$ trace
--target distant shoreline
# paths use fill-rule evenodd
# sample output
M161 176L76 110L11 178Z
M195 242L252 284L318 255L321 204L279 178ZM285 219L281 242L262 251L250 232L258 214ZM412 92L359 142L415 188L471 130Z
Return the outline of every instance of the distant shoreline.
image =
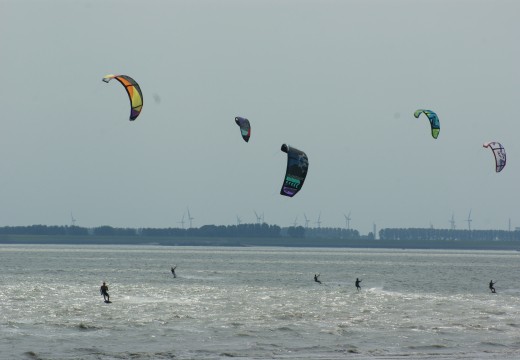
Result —
M64 235L58 236L52 235L0 235L0 244L83 245L147 245L170 246L229 246L238 247L257 246L306 247L347 248L414 249L494 250L507 250L520 251L520 243L513 241L436 240L416 240L389 240L355 239L307 238L296 238L284 237L262 238L249 237L245 238L203 237L119 236L70 236Z

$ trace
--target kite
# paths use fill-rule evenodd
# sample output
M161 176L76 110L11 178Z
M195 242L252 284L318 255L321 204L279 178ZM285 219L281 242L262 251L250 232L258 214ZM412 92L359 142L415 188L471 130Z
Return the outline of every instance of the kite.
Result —
M298 192L300 191L306 177L309 163L307 155L302 151L290 146L283 144L280 151L287 153L287 165L285 178L281 189L280 194L285 196L292 197Z
M431 125L431 129L432 137L436 140L438 136L440 131L440 125L439 120L435 112L434 112L430 110L419 109L417 110L416 110L414 114L415 118L419 118L420 114L423 113L427 116L429 120Z
M251 128L249 120L245 118L239 117L235 117L235 121L236 123L240 128L241 134L244 141L248 142L251 134Z
M506 153L504 148L500 143L496 142L487 142L483 144L483 147L488 148L490 148L493 152L495 158L496 166L496 170L497 174L499 172L505 167L506 163Z
M125 88L128 94L131 106L131 111L129 120L132 121L136 119L139 115L142 109L143 105L143 96L140 88L138 84L131 77L124 75L116 75L110 74L105 76L102 80L107 83L111 80L114 79L118 80Z

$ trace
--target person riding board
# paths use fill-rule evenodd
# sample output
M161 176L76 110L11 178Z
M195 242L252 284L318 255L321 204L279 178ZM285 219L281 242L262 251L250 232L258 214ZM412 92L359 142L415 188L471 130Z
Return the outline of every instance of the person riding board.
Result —
M317 278L319 278L320 274L318 274L316 275L315 273L314 277L314 281L321 284L321 281Z
M356 278L355 285L358 291L362 290L361 289L360 284L361 281L363 281L358 278Z
M105 303L110 301L110 298L108 292L108 287L104 281L101 287L100 286L100 291L101 295L103 295Z
M494 285L497 283L492 281L492 279L489 284L489 289L490 289L492 293L496 293L496 291L494 287Z
M177 266L173 267L171 267L171 271L173 275L174 278L176 278L176 275L175 270Z

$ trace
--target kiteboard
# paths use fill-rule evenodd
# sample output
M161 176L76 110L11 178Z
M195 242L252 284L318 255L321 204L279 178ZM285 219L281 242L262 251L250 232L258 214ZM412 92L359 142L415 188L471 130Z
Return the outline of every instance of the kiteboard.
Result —
M108 303L112 303L112 302L108 300L104 300L104 302L108 304Z

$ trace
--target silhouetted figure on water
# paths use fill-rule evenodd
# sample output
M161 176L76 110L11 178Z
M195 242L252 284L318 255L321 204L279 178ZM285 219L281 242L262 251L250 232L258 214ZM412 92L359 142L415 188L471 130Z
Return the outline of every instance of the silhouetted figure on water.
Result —
M104 281L102 285L100 288L100 292L103 297L105 302L110 302L110 297L108 293L108 287Z
M497 283L492 281L492 279L489 284L489 289L490 289L492 293L496 293L496 291L494 287L494 285Z
M176 275L175 270L177 266L173 267L171 267L171 271L174 278L176 278Z
M362 290L361 289L360 284L361 281L363 281L358 278L356 278L355 285L358 291Z
M320 284L321 284L321 281L317 278L319 278L320 274L318 274L316 275L315 273L314 277L314 281Z

